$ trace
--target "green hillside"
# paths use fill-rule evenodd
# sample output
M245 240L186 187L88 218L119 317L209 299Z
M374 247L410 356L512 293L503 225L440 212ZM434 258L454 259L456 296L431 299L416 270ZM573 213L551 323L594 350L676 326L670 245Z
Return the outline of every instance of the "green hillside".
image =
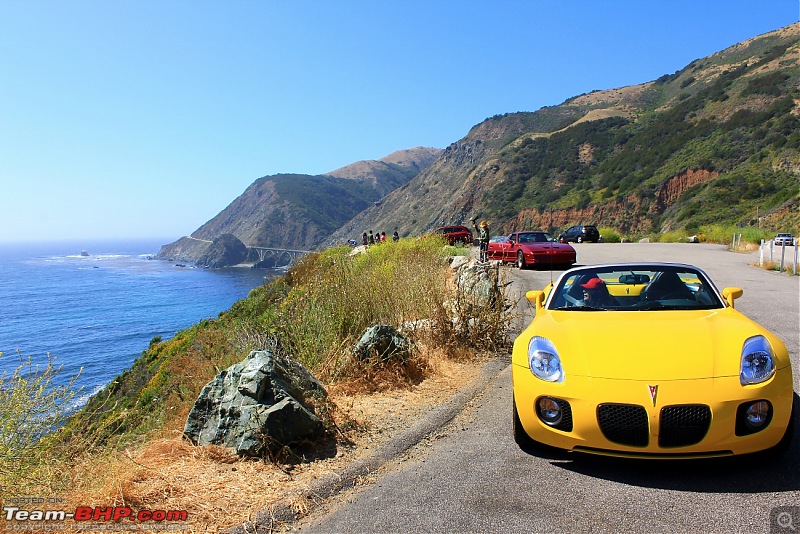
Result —
M639 85L594 91L533 112L510 113L491 117L473 127L465 137L445 148L444 154L424 172L354 218L330 237L328 243L340 242L369 226L398 230L401 235L419 235L445 224L468 224L471 217L488 218L495 233L538 228L557 232L579 223L599 225L627 237L654 236L668 232L696 233L712 222L715 226L754 225L765 231L800 231L800 23L738 44L710 56L694 61L679 71Z
M800 119L796 100L800 97L800 70L797 57L798 41L796 35L786 42L763 38L737 52L723 53L656 80L642 95L641 101L647 103L633 119L620 116L576 124L545 137L528 138L500 149L498 159L504 168L504 180L483 194L489 216L508 225L522 211L581 210L610 203L619 207L617 217L595 222L613 226L624 232L686 228L689 232L709 223L751 224L758 213L763 214L797 202L800 155ZM659 205L659 192L672 177L703 170L709 179L685 188L671 205ZM579 108L568 101L563 107ZM584 113L592 107L583 105ZM708 71L720 69L716 75Z

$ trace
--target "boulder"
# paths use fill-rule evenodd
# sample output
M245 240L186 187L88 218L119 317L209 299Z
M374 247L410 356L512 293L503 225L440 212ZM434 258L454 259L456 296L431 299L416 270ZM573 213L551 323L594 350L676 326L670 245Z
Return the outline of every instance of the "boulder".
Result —
M358 360L363 361L369 360L386 361L392 359L404 362L411 358L412 345L411 341L401 335L397 329L389 325L375 325L366 330L353 349L353 354Z
M242 361L222 371L203 388L188 417L183 435L197 445L220 445L235 449L238 454L244 456L260 456L268 451L300 440L317 438L324 433L324 425L315 412L311 400L327 397L323 385L300 364L274 351L254 351Z
M463 266L468 264L471 262L471 258L467 256L456 256L451 258L450 267L455 271L456 271Z
M454 279L459 291L459 295L463 296L465 301L476 307L481 308L492 305L501 296L501 292L498 281L499 277L498 266L485 263L468 263L460 266L455 273Z

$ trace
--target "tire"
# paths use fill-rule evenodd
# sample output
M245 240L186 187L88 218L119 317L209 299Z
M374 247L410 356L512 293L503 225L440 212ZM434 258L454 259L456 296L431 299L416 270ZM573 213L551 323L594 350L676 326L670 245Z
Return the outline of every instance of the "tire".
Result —
M578 243L582 243L583 241L583 240L582 236L578 236L576 239L577 244Z
M522 426L516 406L516 402L512 395L513 420L512 424L514 440L521 449L530 449L535 448L538 444L538 442L534 441L526 432Z
M796 424L796 419L798 415L798 395L794 393L792 410L790 414L789 422L785 432L781 439L777 444L767 451L767 456L770 457L780 456L787 453L790 450L794 434L794 428Z
M518 251L517 256L517 267L521 270L526 268L526 264L525 262L524 255L522 251Z

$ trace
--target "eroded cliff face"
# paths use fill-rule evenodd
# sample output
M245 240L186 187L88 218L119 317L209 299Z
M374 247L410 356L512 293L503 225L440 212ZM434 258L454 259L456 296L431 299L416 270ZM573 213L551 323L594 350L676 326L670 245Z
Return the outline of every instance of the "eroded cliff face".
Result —
M690 170L669 179L664 183L657 193L655 201L651 204L650 213L657 214L661 214L671 205L675 203L686 190L693 186L705 183L718 177L719 173L715 171L701 170Z
M540 212L534 209L522 211L507 224L502 227L503 233L521 229L542 229L554 232L576 224L592 224L615 227L623 231L646 232L653 230L652 216L661 215L677 201L685 191L694 186L705 183L718 177L717 171L699 170L690 170L670 178L660 187L653 198L641 198L635 195L631 195L623 200L618 200L596 205L592 205L582 209L572 208Z

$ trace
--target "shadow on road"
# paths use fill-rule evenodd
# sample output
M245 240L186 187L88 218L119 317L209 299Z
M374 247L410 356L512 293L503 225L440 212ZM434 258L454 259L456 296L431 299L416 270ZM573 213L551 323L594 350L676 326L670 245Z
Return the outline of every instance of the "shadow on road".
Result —
M550 460L553 466L584 475L634 486L681 491L707 493L756 493L793 491L800 490L800 419L797 415L800 409L800 397L794 393L794 438L786 451L781 454L768 452L737 457L697 460L636 460L571 453L548 448L526 450L525 452Z

